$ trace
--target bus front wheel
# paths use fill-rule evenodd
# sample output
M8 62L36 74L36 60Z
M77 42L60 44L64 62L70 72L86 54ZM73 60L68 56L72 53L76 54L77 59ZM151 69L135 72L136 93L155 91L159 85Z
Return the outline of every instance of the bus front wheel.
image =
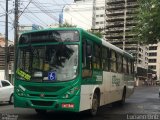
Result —
M92 100L92 106L90 110L90 114L93 116L95 116L96 115L98 110L99 104L98 94L96 93L94 93Z
M48 111L40 109L36 109L34 110L38 113L36 114L41 114L41 115L46 113Z

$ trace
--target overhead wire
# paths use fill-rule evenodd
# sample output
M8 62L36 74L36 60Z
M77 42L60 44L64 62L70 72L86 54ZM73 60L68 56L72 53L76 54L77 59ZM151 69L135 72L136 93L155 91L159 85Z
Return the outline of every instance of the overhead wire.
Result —
M33 19L29 16L26 14L24 14L22 15L32 23L37 23L37 21Z
M48 13L47 13L45 8L43 6L42 7L38 1L36 2L33 0L32 3L32 4L42 11L42 12L48 16L56 22L60 21L53 15Z
M43 25L47 26L47 23L43 21L35 14L33 12L27 8L25 9L29 11L30 11L30 12L35 18L39 20L37 23L44 24L41 26L45 26ZM23 4L23 6L24 6L24 5ZM24 13L25 13L25 12L24 11ZM33 18L32 17L32 19L33 19ZM39 21L40 21L40 22L39 23Z
M59 13L63 10L61 9L55 9L51 10L47 10L46 13ZM85 8L80 10L74 9L76 10L72 9L73 11L71 12L84 11L91 10L91 8ZM34 13L42 13L44 12L34 9L31 10L33 14ZM27 10L23 13L32 13L29 11L27 11Z
M22 15L29 5L30 4L32 0L30 0L26 6L18 17L18 18Z
M6 13L6 11L4 7L2 7L4 6L0 4L1 7L4 11L4 16ZM13 23L13 19L10 17L9 13L10 9L7 14L8 14L8 16ZM0 17L1 17L1 16L0 15Z
M34 19L30 16L26 14L24 14L22 15L32 23L36 23L35 24L37 23L43 27L45 26L43 25L41 25L43 24L38 21L36 20L38 19Z

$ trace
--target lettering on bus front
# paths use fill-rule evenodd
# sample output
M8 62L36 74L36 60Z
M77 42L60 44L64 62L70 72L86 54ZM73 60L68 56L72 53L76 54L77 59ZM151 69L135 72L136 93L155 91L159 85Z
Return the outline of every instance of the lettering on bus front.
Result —
M18 68L16 71L17 74L23 78L27 80L30 80L31 78L31 76L25 72L21 70Z

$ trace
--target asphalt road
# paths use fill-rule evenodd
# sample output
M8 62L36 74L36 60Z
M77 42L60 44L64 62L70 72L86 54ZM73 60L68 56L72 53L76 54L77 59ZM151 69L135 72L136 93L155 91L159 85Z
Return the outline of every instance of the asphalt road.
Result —
M118 106L114 104L107 105L100 108L99 111L98 115L93 117L89 116L88 114L84 112L80 113L62 112L57 112L49 111L47 114L43 115L37 115L35 111L32 109L14 108L13 105L8 105L8 103L6 103L0 104L0 119L5 120L67 120L65 119L70 120L129 120L135 118L135 116L140 118L139 120L146 119L146 118L149 120L151 119L156 120L160 120L160 99L158 93L158 91L159 87L148 86L146 87L139 87L135 88L135 92L134 93L130 98L126 99L126 104L123 106ZM151 115L149 117L149 119L147 115Z

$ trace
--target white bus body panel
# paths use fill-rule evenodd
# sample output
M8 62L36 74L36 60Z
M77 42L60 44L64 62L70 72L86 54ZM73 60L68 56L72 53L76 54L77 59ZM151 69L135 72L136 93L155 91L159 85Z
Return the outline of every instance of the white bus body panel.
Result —
M80 111L86 110L91 108L92 102L92 100L93 94L96 88L99 88L101 93L100 94L100 106L108 104L122 99L123 91L125 85L126 87L126 97L127 97L133 93L133 88L135 87L131 86L128 86L128 87L124 84L126 84L124 81L124 76L123 74L108 72L103 71L103 81L101 85L82 85L81 88L80 107ZM117 76L115 77L118 78L120 82L119 85L112 83L113 76Z

